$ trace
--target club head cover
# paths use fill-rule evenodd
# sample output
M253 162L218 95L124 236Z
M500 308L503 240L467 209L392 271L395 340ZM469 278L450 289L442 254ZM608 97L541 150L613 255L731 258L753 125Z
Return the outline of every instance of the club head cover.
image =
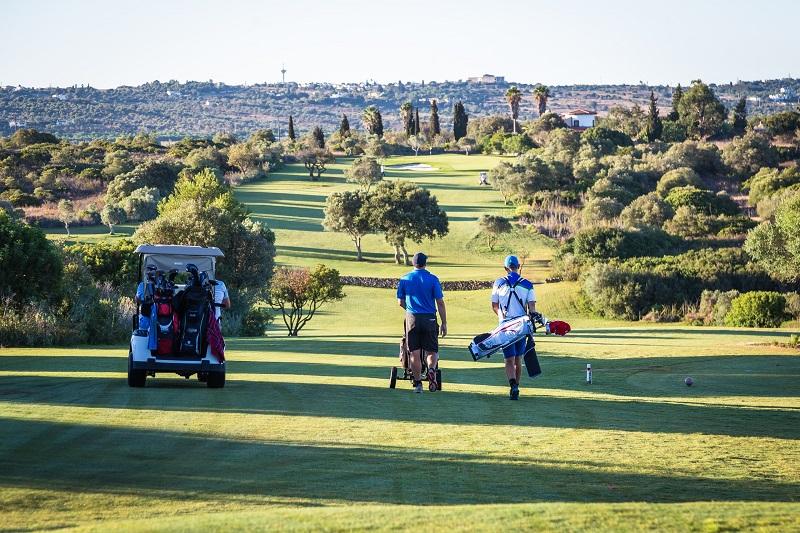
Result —
M561 336L565 335L571 331L571 326L567 323L563 321L551 321L548 325L551 333Z

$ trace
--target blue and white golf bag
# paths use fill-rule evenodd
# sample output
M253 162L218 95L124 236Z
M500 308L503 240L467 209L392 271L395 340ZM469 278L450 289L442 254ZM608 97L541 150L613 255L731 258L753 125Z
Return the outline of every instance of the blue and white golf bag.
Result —
M478 360L487 357L524 338L532 336L535 330L534 325L529 316L525 315L519 317L503 320L499 326L490 332L481 334L475 337L469 346L469 350L474 360Z

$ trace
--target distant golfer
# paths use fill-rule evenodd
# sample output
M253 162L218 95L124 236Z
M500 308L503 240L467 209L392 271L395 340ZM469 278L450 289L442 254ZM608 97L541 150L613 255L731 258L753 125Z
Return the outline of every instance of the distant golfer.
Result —
M536 299L533 284L519 274L519 259L513 255L505 257L504 266L507 275L496 280L491 293L491 304L493 312L497 315L500 322L506 319L516 318L535 311ZM526 339L524 338L503 349L506 373L510 387L510 400L517 400L519 396L519 385L521 374L521 359L524 355L526 346Z
M422 393L421 372L421 350L426 351L429 385L429 390L436 391L438 387L436 370L438 363L438 336L440 331L443 338L447 333L446 310L441 285L438 278L426 270L427 256L419 251L413 257L414 270L403 276L399 281L397 292L398 304L406 311L405 324L407 348L410 352L410 363L413 380L414 392ZM436 317L437 307L441 320L441 331Z

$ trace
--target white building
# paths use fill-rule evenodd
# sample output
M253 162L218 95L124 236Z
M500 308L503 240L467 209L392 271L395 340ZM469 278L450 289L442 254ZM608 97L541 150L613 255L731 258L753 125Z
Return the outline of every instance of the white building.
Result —
M568 127L579 129L585 129L593 127L596 122L597 114L596 112L583 109L576 109L563 114L562 116Z
M477 77L471 77L467 79L469 83L494 84L501 84L505 83L504 76L497 76L489 74L484 74L483 76Z

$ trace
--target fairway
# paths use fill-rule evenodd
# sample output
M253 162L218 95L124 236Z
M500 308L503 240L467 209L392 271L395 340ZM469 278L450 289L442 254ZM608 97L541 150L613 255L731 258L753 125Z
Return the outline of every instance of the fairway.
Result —
M393 290L345 286L346 299L327 307L294 339L275 325L268 337L228 339L228 383L223 390L210 390L197 381L161 374L143 389L129 389L125 381L127 346L0 350L0 517L0 530L76 528L89 530L278 529L301 530L396 529L674 530L715 531L758 528L777 531L800 530L800 358L797 351L775 345L788 339L789 330L735 329L607 321L579 316L574 283L538 284L539 309L551 318L569 319L574 331L566 337L540 337L537 343L544 375L532 380L524 376L520 402L510 402L501 358L473 362L465 348L473 336L495 326L487 290L446 293L450 334L442 341L443 392L412 395L408 381L388 389L389 369L396 364L402 315ZM450 216L450 235L419 246L430 255L430 269L444 280L492 279L501 274L500 261L510 249L527 248L531 256L524 273L538 283L547 276L554 247L543 239L516 234L490 253L474 236L482 213L513 214L494 189L477 186L477 172L494 167L499 157L446 155L392 158L387 165L430 164L427 170L387 169L387 179L407 179L430 189ZM312 266L322 262L348 275L398 277L410 267L395 265L382 235L364 239L365 262L356 262L354 246L346 236L321 230L326 195L351 188L342 173L348 162L340 160L319 182L311 182L301 165L292 165L262 181L240 186L235 192L259 220L275 231L279 265ZM78 239L102 239L103 228L84 228ZM586 363L594 368L594 383L585 384Z
M390 320L378 321L374 335L354 327L342 328L340 318L330 312L302 337L232 340L228 386L216 392L193 380L160 376L139 391L126 387L124 348L56 349L5 349L0 354L0 395L4 418L0 433L3 529L81 527L143 529L287 527L300 529L381 528L409 527L414 516L423 516L422 530L450 523L457 529L643 527L708 530L761 525L781 529L800 527L796 500L800 486L800 386L800 359L784 350L765 346L777 333L675 327L578 327L572 337L540 339L544 376L524 382L521 402L511 403L499 361L473 363L466 352L467 332L459 326L445 343L443 356L444 391L413 396L406 381L396 390L387 389L388 368L396 362L396 340ZM367 289L351 289L341 308L355 309L353 324L373 313L399 320L388 292L368 309L357 306ZM584 384L583 368L588 361L596 368L593 385ZM451 320L458 325L467 315L455 309ZM686 374L696 378L693 389L682 384ZM482 299L475 295L463 303L477 306Z

